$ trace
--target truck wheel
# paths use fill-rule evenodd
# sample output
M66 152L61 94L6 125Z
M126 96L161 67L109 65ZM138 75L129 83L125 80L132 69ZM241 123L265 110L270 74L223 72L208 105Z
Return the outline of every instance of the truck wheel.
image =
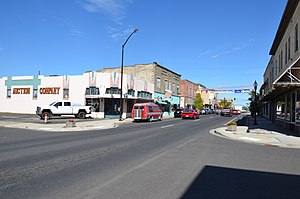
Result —
M43 112L41 116L41 120L42 118L44 120L46 115L48 115L48 119L50 119L50 115L52 115L48 112Z
M78 113L77 116L77 117L81 119L85 119L86 117L86 113L82 111Z
M153 117L152 115L149 119L149 122L152 122L153 121Z
M158 118L159 122L160 121L162 120L162 116L160 115Z

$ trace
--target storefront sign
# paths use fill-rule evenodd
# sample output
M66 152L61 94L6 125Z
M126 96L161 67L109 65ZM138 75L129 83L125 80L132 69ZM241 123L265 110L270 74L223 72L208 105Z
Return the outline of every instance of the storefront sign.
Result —
M13 94L30 94L30 88L14 88L13 90Z
M48 87L46 88L40 88L40 94L59 94L60 87Z

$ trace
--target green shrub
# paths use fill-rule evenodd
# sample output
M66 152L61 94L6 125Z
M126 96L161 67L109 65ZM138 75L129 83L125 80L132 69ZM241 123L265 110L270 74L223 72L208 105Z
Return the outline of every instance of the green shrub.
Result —
M226 124L228 125L237 125L237 123L232 121L228 123Z

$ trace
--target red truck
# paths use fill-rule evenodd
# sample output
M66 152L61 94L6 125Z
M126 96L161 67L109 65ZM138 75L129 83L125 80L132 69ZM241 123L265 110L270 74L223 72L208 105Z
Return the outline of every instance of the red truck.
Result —
M158 105L157 105L153 103L137 103L136 105L135 103L132 109L132 119L134 119L134 121L139 121L143 120L147 121L160 120L162 119L163 113Z

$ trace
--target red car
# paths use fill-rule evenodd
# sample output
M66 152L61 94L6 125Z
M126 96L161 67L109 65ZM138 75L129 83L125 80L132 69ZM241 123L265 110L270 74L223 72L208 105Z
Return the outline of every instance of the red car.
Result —
M182 119L189 118L196 119L198 118L199 120L200 116L200 115L198 111L191 109L184 109L181 114Z
M238 110L232 110L232 114L234 115L238 115Z

